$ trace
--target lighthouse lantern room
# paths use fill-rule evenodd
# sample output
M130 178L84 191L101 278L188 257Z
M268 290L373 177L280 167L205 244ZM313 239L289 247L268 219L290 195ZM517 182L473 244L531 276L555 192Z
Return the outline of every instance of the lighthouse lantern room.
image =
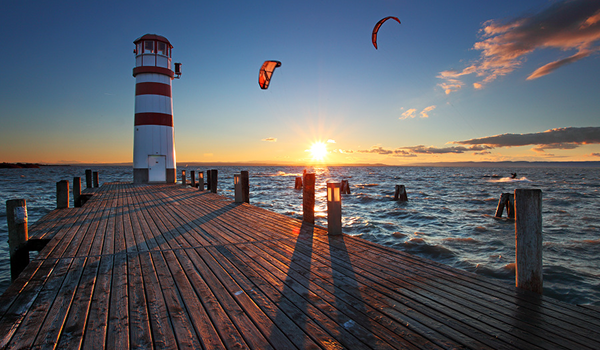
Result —
M173 47L165 37L153 34L147 34L134 41L135 47L134 51L136 62L132 75L136 78L135 101L134 144L133 159L134 183L176 183L176 160L174 142L174 130L172 100L172 81L175 77L179 78L181 64L176 63L176 72L171 70L171 51Z

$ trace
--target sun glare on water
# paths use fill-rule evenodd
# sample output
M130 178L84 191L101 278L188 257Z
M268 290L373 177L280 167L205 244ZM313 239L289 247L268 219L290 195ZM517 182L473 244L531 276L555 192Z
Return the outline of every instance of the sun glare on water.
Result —
M327 148L325 143L321 142L316 142L311 145L309 152L311 153L313 161L323 161L327 154L328 153Z

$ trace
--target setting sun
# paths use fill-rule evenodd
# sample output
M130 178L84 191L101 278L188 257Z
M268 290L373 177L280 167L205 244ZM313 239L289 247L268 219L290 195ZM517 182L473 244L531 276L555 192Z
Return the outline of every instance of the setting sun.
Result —
M325 143L321 142L316 142L311 145L309 151L312 155L312 159L316 161L322 161L328 153L327 148Z

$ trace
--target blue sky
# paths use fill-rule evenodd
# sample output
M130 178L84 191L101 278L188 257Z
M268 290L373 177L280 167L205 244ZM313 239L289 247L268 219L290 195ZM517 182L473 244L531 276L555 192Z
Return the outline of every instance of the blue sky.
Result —
M252 161L305 163L313 161L309 149L315 141L327 144L327 162L401 164L446 161L543 160L553 161L600 160L600 63L597 52L600 35L600 4L596 1L374 1L354 2L340 1L184 2L68 1L57 3L24 0L3 3L0 18L6 52L0 59L4 72L0 86L0 161L57 163L96 162L132 162L135 79L131 76L134 65L133 40L147 33L163 35L173 44L173 61L182 63L183 78L173 81L173 95L176 147L178 162L221 162ZM268 90L258 88L258 70L264 60L281 60ZM394 15L403 23L388 21L379 29L378 50L371 45L371 32L377 20Z

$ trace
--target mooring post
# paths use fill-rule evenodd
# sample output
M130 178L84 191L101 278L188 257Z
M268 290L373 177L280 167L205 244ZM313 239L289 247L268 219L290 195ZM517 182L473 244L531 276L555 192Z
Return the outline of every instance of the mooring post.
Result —
M79 208L77 207L81 207L82 203L81 202L81 178L79 177L74 177L73 179L73 183L72 188L73 186L73 191L74 207Z
M528 290L541 294L543 290L542 239L542 191L539 189L515 189L514 194L514 199L516 216L515 227L516 255L516 287Z
M508 193L502 193L499 200L495 214L495 217L500 218L498 217L502 217L503 212L506 205L508 201Z
M198 187L200 191L203 191L204 189L204 172L202 171L198 173Z
M187 182L186 175L186 170L182 170L181 173L181 181L183 186L186 186Z
M295 178L295 190L301 190L303 186L302 181L302 176L301 178L300 176Z
M191 187L195 188L196 186L196 177L195 172L196 171L192 170L191 169L190 174Z
M206 175L206 181L207 179L206 186L206 190L209 191L211 190L211 180L212 170L207 170Z
M239 174L234 174L234 198L235 198L234 202L237 203L242 203L242 194L241 183L240 179L241 175Z
M95 171L93 173L93 187L95 188L99 187L99 172Z
M341 180L341 188L340 190L342 194L351 194L351 193L348 180Z
M218 183L218 171L217 169L213 169L209 171L211 172L210 179L210 189L212 193L217 193Z
M60 209L69 208L69 181L67 180L62 180L56 183L57 203L57 209Z
M315 173L305 173L303 181L303 221L312 224L315 222L314 217L315 195Z
M240 175L241 179L242 198L242 202L249 203L249 172L247 171L241 171Z
M11 269L11 280L14 281L29 262L29 252L27 249L23 249L28 240L27 213L26 203L25 199L12 199L6 201L6 211L8 231L9 250Z
M341 183L327 183L327 202L328 224L328 235L338 235L342 233L341 208Z
M404 185L396 185L395 189L394 200L397 201L408 201L406 190Z
M515 219L515 211L514 198L514 194L510 194L510 192L508 196L508 201L506 205L507 207L507 214L508 218L513 219Z
M86 188L92 188L92 171L91 169L87 169L85 170L86 184Z

